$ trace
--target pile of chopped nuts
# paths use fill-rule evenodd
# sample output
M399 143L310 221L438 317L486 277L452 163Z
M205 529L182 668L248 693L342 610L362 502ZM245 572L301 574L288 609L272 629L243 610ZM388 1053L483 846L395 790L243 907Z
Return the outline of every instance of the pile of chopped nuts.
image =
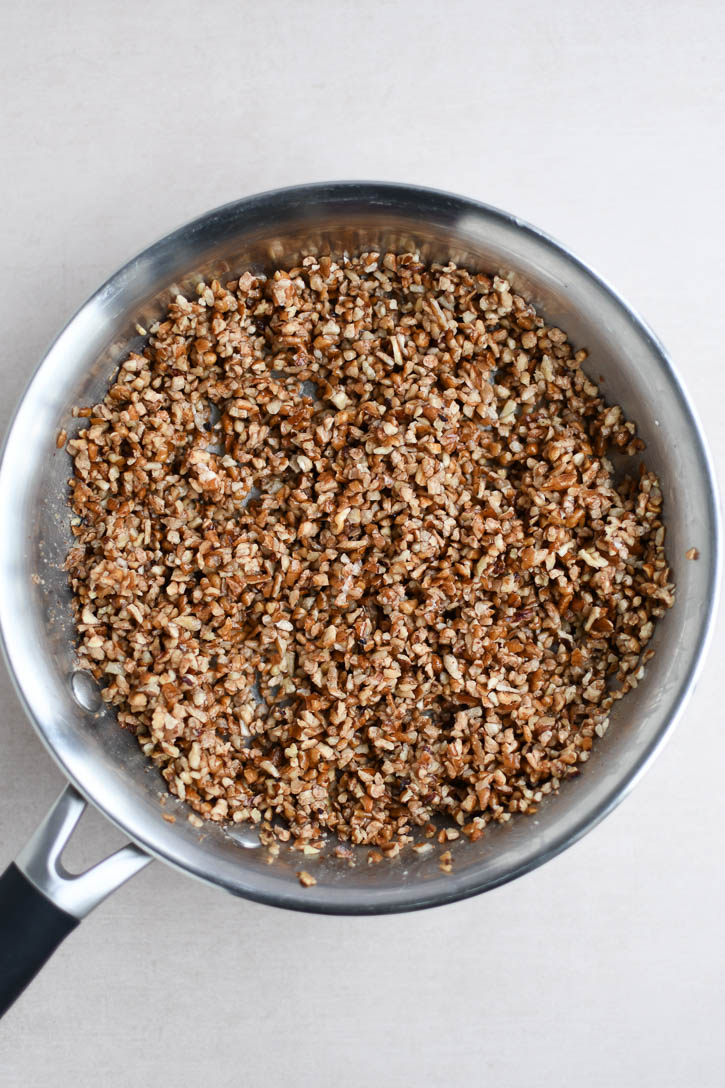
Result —
M487 823L528 812L587 760L615 702L641 679L655 620L673 603L657 478L638 463L643 444L619 407L606 404L562 330L549 326L505 279L422 262L416 254L369 253L340 259L306 257L298 268L199 285L195 301L178 296L140 354L130 354L100 405L76 410L84 428L66 444L75 464L71 490L75 544L66 559L79 635L78 656L175 793L208 820L257 823L261 832L314 854L327 831L393 857L420 827L442 826L441 841L479 837ZM637 460L621 480L607 456L612 452Z

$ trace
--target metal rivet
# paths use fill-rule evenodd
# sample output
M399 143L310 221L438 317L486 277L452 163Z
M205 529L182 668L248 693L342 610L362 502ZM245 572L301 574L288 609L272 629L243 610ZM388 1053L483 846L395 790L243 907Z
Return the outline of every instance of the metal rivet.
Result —
M90 673L82 670L77 670L71 675L70 684L72 693L79 706L88 711L94 713L100 709L102 701L97 683Z

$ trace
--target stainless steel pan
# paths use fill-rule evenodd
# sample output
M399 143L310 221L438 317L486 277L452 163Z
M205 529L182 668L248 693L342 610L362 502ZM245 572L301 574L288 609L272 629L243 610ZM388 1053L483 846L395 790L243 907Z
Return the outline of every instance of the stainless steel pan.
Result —
M614 292L577 259L539 231L495 209L443 192L389 184L340 183L287 189L245 199L213 211L156 243L111 277L75 315L45 355L22 400L8 435L0 473L0 622L7 660L31 722L70 782L48 819L2 880L0 984L8 1004L68 930L111 891L154 857L240 896L283 907L325 913L360 914L418 909L477 894L529 871L569 846L613 809L649 765L678 718L695 681L712 624L718 580L719 520L712 472L698 423L676 374L654 335ZM193 289L200 277L225 276L244 268L267 269L311 251L334 252L382 247L397 250L419 247L427 258L448 259L504 274L553 322L563 327L576 345L590 348L590 373L603 376L605 393L639 423L650 462L664 486L668 552L677 582L677 604L656 627L656 655L638 689L617 705L610 728L580 776L542 804L537 815L492 828L477 843L457 842L452 875L441 873L435 854L413 859L408 853L376 867L326 858L304 861L318 883L307 889L298 883L299 855L284 849L273 865L266 864L252 831L205 826L201 832L187 821L183 804L172 798L161 808L162 783L130 735L120 730L74 667L74 639L63 561L69 539L65 502L69 460L54 444L60 427L74 432L71 407L100 399L121 357L140 342L135 325L149 326L175 292ZM58 858L86 801L95 805L131 839L129 845L85 874L69 877ZM686 549L695 546L701 554L697 562L685 560ZM162 820L162 810L178 815L174 824Z

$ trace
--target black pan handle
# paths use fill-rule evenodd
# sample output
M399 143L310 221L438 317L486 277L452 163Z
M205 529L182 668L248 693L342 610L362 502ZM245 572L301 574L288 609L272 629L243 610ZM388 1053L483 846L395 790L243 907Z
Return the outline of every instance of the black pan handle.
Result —
M65 938L94 907L150 861L151 857L131 842L80 875L71 874L62 866L61 855L86 805L85 801L72 786L67 786L46 818L18 857L0 877L0 1017L5 1013Z
M0 1017L10 1007L64 939L80 923L78 919L60 909L36 888L13 862L12 863L0 877Z

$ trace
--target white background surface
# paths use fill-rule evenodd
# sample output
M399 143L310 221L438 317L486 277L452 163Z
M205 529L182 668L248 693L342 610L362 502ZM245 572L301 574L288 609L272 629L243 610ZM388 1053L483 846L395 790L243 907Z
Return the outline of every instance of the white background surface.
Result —
M516 212L564 241L618 288L664 339L701 415L718 467L725 467L723 320L725 309L724 9L719 2L501 3L467 2L140 2L35 2L4 5L0 82L2 136L0 422L2 429L45 345L80 302L117 266L155 238L216 204L273 186L333 178L368 177L422 183L458 191ZM365 920L300 916L237 901L154 863L77 929L0 1027L0 1080L5 1088L195 1084L280 1086L457 1085L713 1088L723 1084L724 816L725 707L721 687L725 631L721 626L702 681L672 742L634 794L597 830L546 868L482 898L422 914ZM27 723L3 668L0 678L0 868L14 856L63 784ZM76 857L90 860L120 840L99 816L86 816Z

